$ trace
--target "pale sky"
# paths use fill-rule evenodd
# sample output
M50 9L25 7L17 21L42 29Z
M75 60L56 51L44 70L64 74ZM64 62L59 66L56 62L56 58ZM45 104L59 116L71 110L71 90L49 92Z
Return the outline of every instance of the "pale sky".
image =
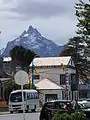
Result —
M35 28L45 37L51 40L60 45L62 45L66 44L69 38L76 36L76 32L77 28L76 29L77 20L75 14L75 8L74 10L75 2L78 0L0 0L0 32L1 30L0 39L0 49L6 46L7 42L10 41L14 40L17 37L25 30L27 30L30 25L31 25Z

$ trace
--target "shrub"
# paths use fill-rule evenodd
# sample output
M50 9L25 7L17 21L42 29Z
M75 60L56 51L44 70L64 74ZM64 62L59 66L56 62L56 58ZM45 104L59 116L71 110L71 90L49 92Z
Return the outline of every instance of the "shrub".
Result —
M57 113L56 113L53 118L53 120L73 120L71 115L67 113L61 113L63 114Z
M76 112L71 114L73 118L73 120L86 120L86 118L83 112Z
M84 113L80 112L75 112L71 114L65 113L61 113L63 114L57 113L55 114L52 120L86 120L86 116L85 118Z

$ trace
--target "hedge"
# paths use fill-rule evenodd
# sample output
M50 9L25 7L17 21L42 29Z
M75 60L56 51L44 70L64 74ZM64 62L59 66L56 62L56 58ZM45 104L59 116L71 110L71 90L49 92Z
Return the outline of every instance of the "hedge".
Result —
M86 118L84 114L85 113L79 112L75 112L70 114L68 113L64 113L60 114L59 112L57 113L56 113L52 119L53 120L86 120Z

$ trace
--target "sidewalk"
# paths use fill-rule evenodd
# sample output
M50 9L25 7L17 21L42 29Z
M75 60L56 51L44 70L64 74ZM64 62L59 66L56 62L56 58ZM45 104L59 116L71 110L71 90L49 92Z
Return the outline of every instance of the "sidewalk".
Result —
M1 115L9 114L9 111L5 112L0 112L0 116Z
M0 114L1 112L5 112L9 111L8 106L6 102L7 101L0 101Z

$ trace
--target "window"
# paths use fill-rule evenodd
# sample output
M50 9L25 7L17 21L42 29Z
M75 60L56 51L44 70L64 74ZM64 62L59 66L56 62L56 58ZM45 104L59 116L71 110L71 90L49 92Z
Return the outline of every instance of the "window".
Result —
M66 97L66 91L64 90L62 90L62 100L65 100L66 99L65 95Z
M76 84L76 74L71 74L71 82L72 84Z
M20 92L16 92L18 93L12 93L10 97L10 101L13 102L22 102L22 93ZM24 96L24 101L25 99L25 92L23 92Z
M38 75L34 75L34 79L40 79L40 76Z
M72 91L77 90L78 86L78 79L76 79L76 74L71 74L71 80L70 78L71 84L71 90L74 90Z
M27 93L27 99L38 99L39 97L38 93Z
M60 85L65 85L66 83L66 75L64 74L60 74Z
M57 98L57 94L45 94L45 102L48 101L52 100L56 100Z

